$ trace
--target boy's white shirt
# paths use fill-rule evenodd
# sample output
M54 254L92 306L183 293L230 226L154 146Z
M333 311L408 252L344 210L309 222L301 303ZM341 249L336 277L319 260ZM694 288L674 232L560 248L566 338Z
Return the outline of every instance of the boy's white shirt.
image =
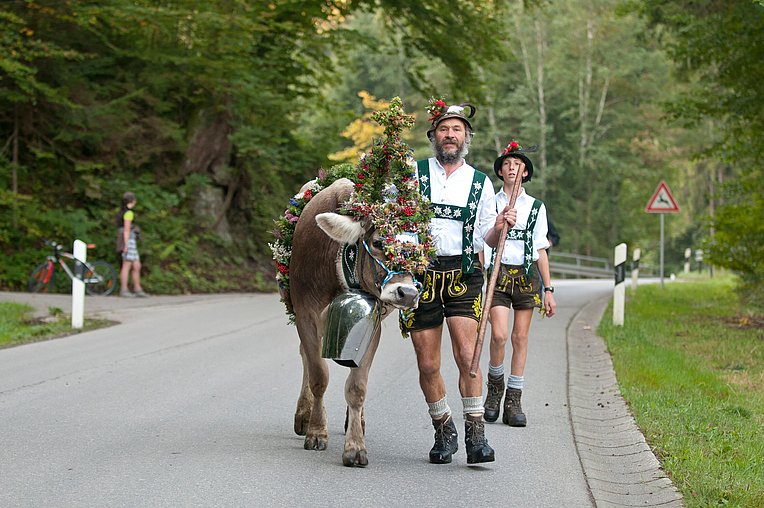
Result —
M533 247L532 251L533 261L537 261L539 257L539 249L545 249L551 246L547 238L548 228L546 206L542 203L539 209L538 216L533 232ZM525 189L521 187L520 193L517 198L515 205L517 212L517 221L512 229L521 230L526 230L529 217L535 198L526 193ZM511 240L507 237L502 256L502 263L510 265L522 265L524 260L524 242L519 240ZM503 188L495 196L496 209L500 212L507 206L509 199ZM486 264L488 264L493 253L491 249L486 249Z

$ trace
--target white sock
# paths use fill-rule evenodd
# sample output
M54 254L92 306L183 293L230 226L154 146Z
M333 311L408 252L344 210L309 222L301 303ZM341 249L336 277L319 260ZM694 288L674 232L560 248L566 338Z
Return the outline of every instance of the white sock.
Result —
M451 410L448 404L445 395L443 398L433 403L428 403L429 413L432 419L440 419L443 415L450 414Z
M480 414L480 415L484 414L484 408L481 395L476 397L462 397L463 409L463 416L467 416L469 414L477 415Z
M493 377L496 378L501 377L503 378L505 373L505 369L503 364L502 364L497 367L495 367L489 363L489 367L488 374Z
M522 390L524 385L524 376L516 376L510 374L507 383L507 387L510 388Z

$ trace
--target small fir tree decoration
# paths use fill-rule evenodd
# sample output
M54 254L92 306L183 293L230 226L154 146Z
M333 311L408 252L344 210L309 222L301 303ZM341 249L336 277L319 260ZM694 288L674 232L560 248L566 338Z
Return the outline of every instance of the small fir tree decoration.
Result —
M276 220L275 241L270 245L277 268L277 278L291 323L295 318L289 299L289 265L294 228L304 207L318 192L340 178L349 178L355 185L355 192L339 211L371 224L384 239L384 262L389 270L417 274L423 273L436 253L429 232L430 221L434 215L429 202L419 191L412 151L400 137L404 129L410 129L414 124L413 116L404 114L401 98L396 97L391 100L388 110L374 112L371 118L384 128L384 138L374 142L371 150L363 154L356 165L344 164L332 167L329 171L320 171L318 177L311 182L302 193L293 197L283 216Z

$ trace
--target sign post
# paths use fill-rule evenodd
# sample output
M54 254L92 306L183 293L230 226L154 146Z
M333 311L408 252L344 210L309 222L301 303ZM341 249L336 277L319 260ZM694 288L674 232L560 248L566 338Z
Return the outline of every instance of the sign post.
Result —
M660 213L660 284L662 289L664 286L664 213L679 213L679 207L673 197L665 181L661 181L645 209L649 213Z
M690 260L692 252L691 248L686 248L685 251L684 255L685 259L684 266L684 273L689 275L690 271Z

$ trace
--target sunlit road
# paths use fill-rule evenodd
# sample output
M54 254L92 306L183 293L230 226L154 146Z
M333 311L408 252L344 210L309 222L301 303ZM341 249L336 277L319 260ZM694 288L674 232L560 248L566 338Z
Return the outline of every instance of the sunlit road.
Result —
M86 316L96 311L122 324L61 339L0 350L0 507L129 506L589 506L593 505L574 444L567 404L566 327L576 312L588 302L612 292L612 281L562 281L557 283L558 317L533 320L523 403L530 424L523 429L488 423L487 438L496 451L496 463L468 468L463 448L462 415L455 415L461 448L450 465L431 465L426 458L434 435L417 379L417 371L410 341L400 338L395 317L385 322L381 345L371 372L366 409L369 467L358 470L342 466L344 403L342 391L346 369L331 362L331 381L326 402L330 427L330 442L327 452L304 451L303 438L294 434L292 422L301 376L297 337L276 295L236 295L165 297L125 301L114 297L86 300ZM449 340L445 340L443 358L451 408L458 414L461 410ZM68 310L66 296L53 296L35 300L36 305L57 305ZM22 295L2 293L0 300L22 300ZM486 370L489 335L480 365Z

